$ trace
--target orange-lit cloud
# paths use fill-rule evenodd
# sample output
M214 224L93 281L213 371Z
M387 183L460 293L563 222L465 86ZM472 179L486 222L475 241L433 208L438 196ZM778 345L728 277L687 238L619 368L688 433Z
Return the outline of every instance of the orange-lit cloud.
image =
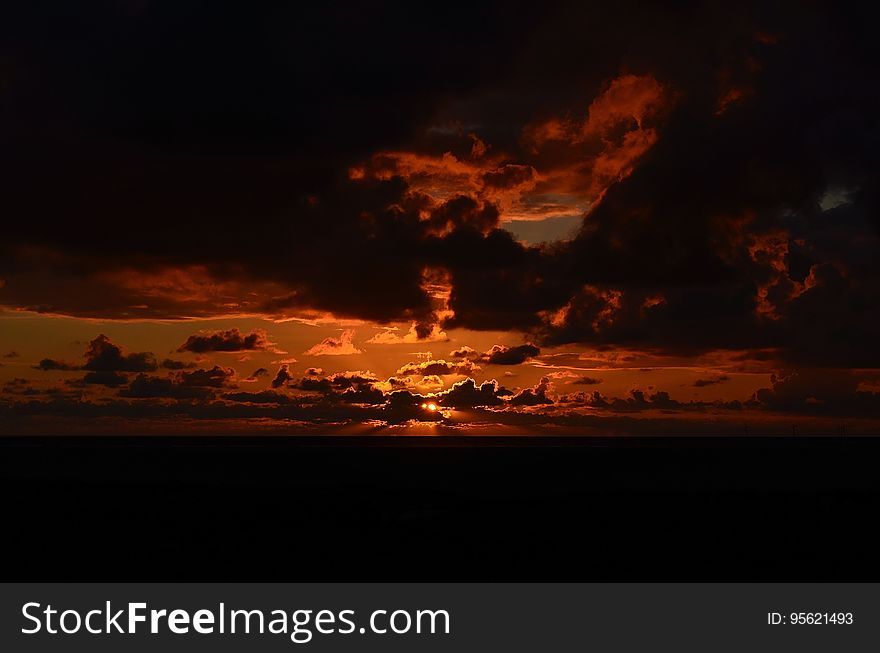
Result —
M658 126L673 103L673 93L651 76L626 74L611 80L603 92L593 100L583 121L554 118L524 127L523 140L536 154L549 144L561 144L571 148L568 157L574 156L570 163L546 174L548 178L554 178L561 187L570 187L575 182L572 177L579 179L584 197L590 204L598 201L609 185L629 175L640 157L656 143L658 136Z
M354 355L364 353L354 345L353 340L355 335L355 331L351 329L345 329L338 338L330 337L324 339L319 343L305 351L303 355L318 356Z
M427 335L419 335L416 323L412 323L411 328L404 334L400 336L397 332L397 327L387 327L377 333L367 341L367 344L413 344L421 342L443 342L449 339L446 333L442 330L438 324L431 325L431 329Z

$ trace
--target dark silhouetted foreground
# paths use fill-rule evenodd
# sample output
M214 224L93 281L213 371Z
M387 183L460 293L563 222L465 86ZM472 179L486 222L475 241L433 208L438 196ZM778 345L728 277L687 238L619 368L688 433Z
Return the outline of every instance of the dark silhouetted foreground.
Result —
M6 576L24 580L237 580L286 581L693 580L877 580L878 453L880 441L869 439L649 439L506 438L169 438L60 437L0 439L0 476Z

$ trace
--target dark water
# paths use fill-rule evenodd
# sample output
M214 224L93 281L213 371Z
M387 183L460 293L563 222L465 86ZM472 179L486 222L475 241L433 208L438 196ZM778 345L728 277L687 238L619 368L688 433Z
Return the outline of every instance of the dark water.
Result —
M433 438L333 437L63 437L0 438L0 484L7 580L559 580L880 580L875 528L880 506L879 440L863 438L702 439L688 438L455 437Z

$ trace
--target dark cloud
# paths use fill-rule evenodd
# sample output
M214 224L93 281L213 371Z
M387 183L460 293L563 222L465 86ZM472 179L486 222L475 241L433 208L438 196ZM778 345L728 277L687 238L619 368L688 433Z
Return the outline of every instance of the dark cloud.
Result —
M153 376L145 374L138 374L128 387L122 389L119 394L121 397L139 399L152 399L163 398L189 400L206 399L213 396L214 390L210 387L177 384L173 379Z
M602 379L588 376L582 376L570 382L573 385L595 385L600 384L604 381Z
M337 396L338 400L345 403L376 405L385 405L387 401L393 404L393 394L391 399L386 397L385 393L379 389L371 386L358 386L346 390Z
M153 418L185 416L198 419L261 418L283 422L289 432L331 422L338 425L373 421L378 423L435 422L453 427L490 429L505 426L537 428L541 424L551 424L559 432L582 432L587 427L603 432L630 433L701 432L713 425L713 433L774 432L774 424L782 424L783 431L803 427L805 432L837 432L844 417L876 416L880 394L862 388L864 381L848 371L827 376L827 370L797 371L774 377L772 387L758 391L750 401L679 401L664 391L633 389L625 397L606 397L597 392L578 392L557 397L547 376L535 386L513 393L491 380L480 384L469 378L453 385L449 390L426 396L353 372L341 373L333 383L328 376L324 392L297 395L270 390L259 392L220 392L217 387L183 384L181 374L163 377L141 373L118 391L119 400L90 401L74 393L35 389L28 380L16 379L4 385L0 415L12 417L43 416ZM816 422L762 420L759 413L822 416L830 416L834 421ZM847 428L859 433L859 421ZM641 416L635 422L619 415ZM438 404L440 411L427 408L429 403ZM747 418L742 411L747 407L754 411ZM758 420L747 428L743 419ZM387 384L391 391L381 391L378 385ZM813 374L827 377L817 383ZM215 373L210 377L229 376Z
M40 391L32 386L31 382L27 379L19 377L15 377L3 384L2 393L11 395L26 396L39 395Z
M741 411L745 405L738 400L705 402L701 401L692 401L684 402L671 398L668 392L662 391L645 391L634 387L625 397L605 397L599 391L573 393L559 398L560 405L586 407L617 413L641 412L646 411L689 412L724 411Z
M183 361L167 358L159 364L160 368L171 370L176 370L193 369L197 367L197 364L193 362Z
M226 393L220 396L225 400L243 403L266 404L274 404L278 405L290 403L291 399L287 395L270 390L265 390L258 392L242 392Z
M488 203L482 203L469 196L460 195L448 200L431 211L428 223L430 232L440 236L460 229L474 230L481 233L489 233L498 226L499 214L497 207Z
M209 370L201 369L180 372L177 376L177 380L180 385L190 387L202 387L219 388L227 386L231 380L235 375L235 371L231 368L227 368L215 366Z
M255 382L261 378L269 376L269 371L265 368L262 367L255 370L252 374L242 380L248 382Z
M3 358L7 359L11 359L20 357L20 356L16 351L12 350L9 351L3 355Z
M508 164L482 174L482 180L488 187L506 189L524 184L535 180L537 173L534 167L527 165Z
M488 364L499 365L517 365L537 356L541 353L539 348L529 343L522 345L511 347L503 345L495 345L488 351L480 358Z
M730 376L722 374L714 377L697 379L693 384L693 386L698 388L721 384L730 380Z
M373 424L402 424L412 420L435 423L435 432L454 434L463 431L485 433L513 432L584 433L614 435L704 435L709 431L723 435L790 435L794 426L803 435L838 435L842 425L846 433L871 435L873 427L855 422L841 422L839 418L822 419L793 416L781 421L750 422L734 411L728 419L720 419L716 412L706 416L665 414L660 417L644 415L637 411L617 414L594 410L553 415L553 423L548 427L548 414L542 410L532 411L499 410L495 407L458 409L448 418L436 412L427 412L416 403L416 397L404 395L394 403L382 406L320 402L308 404L291 398L274 401L196 401L162 396L95 403L57 394L13 403L0 403L0 430L4 433L56 433L60 430L82 429L84 423L90 424L89 432L180 433L182 429L203 427L213 432L225 428L251 429L249 422L236 420L260 420L261 430L282 434L351 432L352 426L369 424L367 432L382 428Z
M458 408L484 406L497 406L503 403L502 397L510 394L510 392L502 388L495 381L487 381L478 385L473 379L469 378L455 384L447 391L441 395L440 402L443 406Z
M52 371L56 370L61 371L71 371L80 370L82 366L72 363L70 363L53 359L46 358L39 361L39 363L33 368L44 371Z
M168 377L161 377L144 374L138 374L127 387L122 388L119 393L120 397L139 399L154 398L162 398L186 400L206 400L214 397L217 391L223 388L234 388L231 382L235 375L233 369L216 366L210 369L197 369L190 371L180 371Z
M271 383L271 388L280 388L293 379L289 371L289 366L286 364L282 364L279 368Z
M126 384L129 381L127 375L113 371L97 371L88 373L83 377L82 382L87 385L101 385L115 388Z
M803 369L781 372L771 377L771 387L758 390L750 402L751 406L775 411L798 414L831 415L862 417L876 417L880 412L880 393L863 387L860 375L848 370L818 370Z
M409 421L428 422L443 422L446 418L439 412L426 409L425 398L402 390L393 392L387 397L387 401L382 409L382 418L390 424L397 424Z
M101 334L88 344L85 354L86 362L81 368L94 372L144 372L155 371L158 367L155 356L151 353L145 352L124 354L120 347L112 343L108 337Z
M382 391L374 391L373 385L380 380L370 372L354 371L344 371L325 376L320 376L316 374L307 375L295 383L290 383L290 387L309 392L317 392L329 395L350 391L354 394L348 395L347 400L351 400L355 403L383 403ZM367 396L379 400L371 402L354 402L353 398L357 396Z
M548 397L547 393L550 389L550 379L544 376L534 388L525 388L508 399L511 406L533 406L551 404L555 403L553 399Z
M223 3L151 2L136 17L109 4L13 3L1 10L0 25L15 25L15 36L4 40L0 165L6 221L0 251L0 304L43 313L115 319L168 318L312 311L384 323L405 319L426 339L443 315L443 326L522 333L535 343L488 355L487 364L523 363L540 347L574 344L690 356L718 349L801 369L877 368L880 355L875 325L880 321L880 236L876 24L870 8L827 2L680 3L662 8L651 2L583 3L550 1L539 6L488 2L462 20L456 11L350 4L241 11ZM534 184L532 203L554 207L560 194L577 195L582 224L570 240L539 246L523 245L500 219L522 208L513 190ZM816 388L794 392L795 381L778 382L754 400L757 407L812 411L858 410L865 390L837 397L824 391L819 374L802 373ZM151 353L124 353L103 335L91 343L83 365L45 358L37 369L142 375L159 367ZM265 336L229 331L192 336L180 349L197 352L265 349ZM406 365L400 375L471 374L465 363L430 362ZM314 354L359 352L345 335L317 345ZM624 406L676 407L659 393L620 399ZM448 307L430 290L432 273L448 287ZM402 151L395 166L366 163ZM293 381L284 367L272 387ZM431 161L439 173L406 162Z
M272 344L268 340L266 332L258 329L244 335L236 327L226 330L220 331L204 332L189 336L185 342L178 348L178 352L206 353L211 352L232 352L262 350L268 349Z

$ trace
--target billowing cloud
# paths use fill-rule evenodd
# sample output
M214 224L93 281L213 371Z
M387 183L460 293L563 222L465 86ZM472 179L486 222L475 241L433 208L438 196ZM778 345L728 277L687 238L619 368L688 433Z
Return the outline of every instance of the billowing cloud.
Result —
M535 406L555 403L553 399L549 397L547 393L551 388L551 380L547 377L543 377L537 385L533 388L525 388L511 397L509 401L510 405L517 406Z
M213 399L220 389L234 387L231 382L235 375L234 369L215 366L210 369L197 369L190 371L179 371L168 377L161 377L140 373L128 385L121 388L119 392L120 397L132 399L168 399L192 401Z
M158 367L155 356L151 353L145 352L124 354L120 347L112 343L108 337L101 334L89 343L85 354L86 362L81 369L97 372L144 372L155 371Z
M63 371L86 370L92 372L148 372L158 370L158 364L154 355L150 352L124 353L122 348L111 342L106 335L101 334L88 343L84 356L86 360L84 364L78 364L46 358L42 360L34 367L43 371L58 370Z
M503 403L502 397L512 394L498 385L496 381L486 381L478 385L471 377L455 384L438 399L442 405L457 408L485 406L496 406Z

